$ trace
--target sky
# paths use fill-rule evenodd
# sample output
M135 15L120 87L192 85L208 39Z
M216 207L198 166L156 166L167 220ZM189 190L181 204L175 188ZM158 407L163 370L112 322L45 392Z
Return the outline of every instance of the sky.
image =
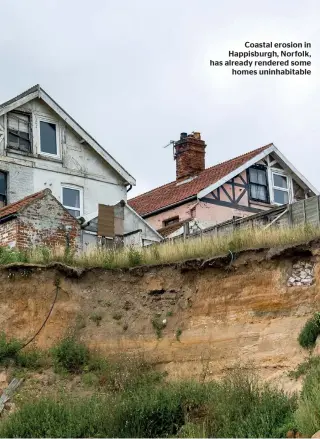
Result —
M0 0L1 22L0 52L1 58L0 102L7 100L38 83L136 179L138 185L130 192L134 196L175 179L175 166L171 147L163 148L172 140L178 140L181 132L199 131L206 142L206 166L208 167L272 142L314 186L320 189L319 159L320 117L320 2L316 0L270 0L264 3L253 0L96 0ZM312 75L308 76L233 76L227 67L210 67L210 60L227 60L229 50L243 51L246 42L311 42Z

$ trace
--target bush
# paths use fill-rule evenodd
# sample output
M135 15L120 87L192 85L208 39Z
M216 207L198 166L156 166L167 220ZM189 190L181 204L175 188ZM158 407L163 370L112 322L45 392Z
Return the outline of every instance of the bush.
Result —
M59 344L52 349L52 353L56 366L60 367L65 370L72 373L77 373L82 372L83 368L87 363L89 359L89 351L87 347L83 344L78 342L72 337L68 337L63 339Z
M131 357L123 357L113 361L110 361L94 354L90 359L89 363L87 367L89 373L93 373L98 379L91 380L93 384L97 384L112 392L133 391L140 388L156 384L162 380L164 374L153 370L152 366L139 358ZM89 379L85 378L88 384Z
M20 367L29 369L34 370L41 368L45 366L47 362L45 355L40 351L36 349L29 349L27 350L23 350L18 352L15 358L15 361L16 365Z
M22 342L14 338L7 340L6 334L3 332L1 333L0 334L0 364L4 364L5 366L11 358L11 360L15 360L17 355L18 350L22 347Z
M130 267L141 265L143 264L143 256L141 251L134 248L135 247L130 247L129 251L128 252L128 262Z
M28 258L26 253L15 249L11 249L7 247L0 247L0 263L1 265L6 264L18 262L28 262Z
M300 432L306 437L310 437L320 429L320 363L312 365L305 378L295 417L296 424Z
M92 399L78 399L66 398L59 400L50 398L46 399L41 399L26 403L18 412L14 413L5 421L0 426L0 437L23 437L27 438L36 437L50 437L54 438L59 437L106 437L108 430L107 426L109 418L109 407L108 403L102 400Z
M289 372L289 377L292 378L298 379L300 376L305 375L312 369L320 365L320 356L314 356L303 362L298 365L297 369Z
M295 398L289 398L283 393L266 386L261 386L251 377L238 373L219 383L202 384L190 382L152 386L144 386L129 392L123 392L114 396L94 398L64 398L60 400L44 399L27 403L19 410L2 423L0 429L0 437L174 437L206 436L213 437L281 437L294 426L292 415L295 405Z
M285 437L286 431L284 431L287 425L293 422L293 413L296 406L296 398L287 396L284 392L274 389L268 385L260 385L256 377L249 373L238 370L229 375L217 388L210 398L207 430L210 437Z
M317 338L320 333L320 312L316 312L312 318L308 320L302 329L299 335L298 340L300 345L304 348L313 348L315 345Z

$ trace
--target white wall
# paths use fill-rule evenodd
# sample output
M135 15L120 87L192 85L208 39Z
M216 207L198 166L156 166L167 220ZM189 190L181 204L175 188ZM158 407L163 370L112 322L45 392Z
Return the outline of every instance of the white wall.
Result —
M154 242L159 242L160 238L157 233L153 230L138 216L133 212L125 205L124 218L124 234L140 229L142 230L142 239L150 240Z
M64 122L60 117L53 113L49 107L38 98L16 109L32 113L32 127L33 137L32 154L27 154L6 149L6 116L0 116L0 170L8 172L7 192L9 204L28 195L46 188L50 188L54 196L61 202L61 185L65 184L81 188L83 192L83 210L85 215L97 211L99 203L112 205L122 199L126 200L127 194L123 179L86 143L80 143L80 139ZM39 135L39 128L40 120L44 117L57 124L60 152L60 157L56 159L40 156Z

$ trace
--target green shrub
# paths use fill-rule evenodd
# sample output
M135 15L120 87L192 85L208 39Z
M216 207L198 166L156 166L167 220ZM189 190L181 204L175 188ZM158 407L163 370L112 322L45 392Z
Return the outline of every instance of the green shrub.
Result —
M93 372L98 378L98 383L99 387L103 387L112 392L133 391L137 389L155 384L161 381L165 374L155 371L150 364L139 358L123 356L114 360L108 360L97 355L92 355L87 368L89 372Z
M239 369L228 375L216 388L210 397L207 431L210 437L278 437L285 436L284 426L291 422L293 418L293 413L296 406L296 398L287 396L284 392L273 388L268 385L261 385L255 376L248 372Z
M310 437L320 429L320 363L314 364L310 368L304 380L303 386L299 401L297 410L295 414L295 420L299 431L306 437Z
M317 338L320 333L320 312L316 312L312 318L308 320L302 329L299 335L298 340L300 345L304 348L313 348L316 342Z
M128 262L130 267L141 265L143 264L143 256L141 251L132 247L131 246L128 252Z
M78 398L66 397L60 400L44 399L28 402L0 424L0 437L175 437L206 436L215 437L284 437L288 429L293 429L295 425L292 416L296 400L268 386L262 386L248 374L237 371L220 382L213 382L205 384L190 382L156 385L140 385L132 391L126 391L112 396L92 398ZM95 367L102 369L106 365L99 360Z
M89 351L87 347L82 343L77 342L73 337L68 337L62 340L61 340L59 344L52 349L52 355L56 366L60 367L65 370L72 373L77 373L82 372L83 368L87 363L89 359Z
M313 368L318 366L319 364L320 366L320 356L313 356L315 357L310 357L305 361L299 364L297 368L294 370L289 372L288 377L298 379L300 376L305 375Z
M18 352L15 358L15 361L16 365L20 367L29 369L34 370L41 368L47 365L48 361L48 359L45 355L44 353L39 350L34 348L35 349L22 350Z
M28 257L26 253L15 249L11 249L7 247L0 247L0 263L1 265L18 262L28 262Z
M162 330L166 327L166 323L162 322L164 321L160 319L162 318L156 317L154 317L151 322L154 329L156 333L158 339L162 337Z
M70 397L57 400L50 398L37 400L26 403L22 407L18 412L14 413L5 421L0 425L0 437L23 437L27 438L36 437L50 437L54 438L63 437L107 437L110 409L107 401L87 398L81 399L74 399Z
M18 340L13 338L11 339L7 339L6 335L3 331L0 334L0 364L7 364L10 359L15 361L17 354L18 350L22 347L22 342Z

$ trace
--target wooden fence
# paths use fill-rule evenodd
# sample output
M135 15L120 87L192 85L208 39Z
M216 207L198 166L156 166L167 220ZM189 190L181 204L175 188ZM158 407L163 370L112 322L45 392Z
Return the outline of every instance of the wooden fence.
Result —
M265 211L263 211L245 218L230 220L196 232L184 237L191 238L201 235L217 235L231 233L236 230L252 228L286 227L297 226L305 224L309 224L312 226L320 226L320 196L315 196L290 204L281 206Z

